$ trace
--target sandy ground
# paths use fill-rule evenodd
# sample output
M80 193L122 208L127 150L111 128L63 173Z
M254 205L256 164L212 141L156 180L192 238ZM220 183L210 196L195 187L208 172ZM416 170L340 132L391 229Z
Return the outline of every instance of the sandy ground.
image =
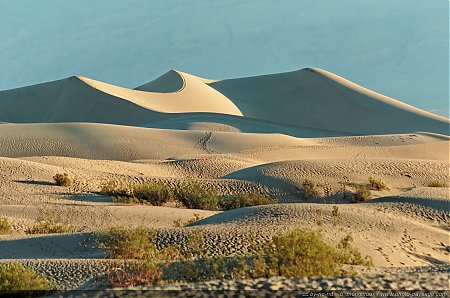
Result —
M163 239L169 239L186 229L196 229L205 234L211 255L246 253L249 234L263 242L276 233L295 227L307 227L320 230L328 241L334 243L350 232L357 248L374 259L375 271L387 274L393 269L445 266L449 265L450 188L448 119L430 114L368 90L322 70L309 69L291 73L222 81L204 79L173 70L154 81L132 90L80 77L12 90L0 92L0 212L12 222L15 233L0 237L0 262L17 260L50 276L64 289L76 288L105 270L104 253L95 247L93 233L115 226L150 226L161 230ZM157 180L173 186L192 180L205 185L213 185L224 195L240 192L265 191L281 203L276 205L245 208L222 212L183 209L170 205L162 207L114 203L111 197L99 195L101 182L115 179L132 185ZM345 183L365 184L370 176L384 180L389 189L372 192L372 199L362 204L348 204L342 195ZM28 235L24 232L42 215L61 217L75 228L76 233L57 235ZM299 189L305 178L318 182L323 199L305 199ZM66 172L75 180L71 187L55 186L52 175ZM191 220L196 213L204 219L187 228L175 228L175 222ZM427 187L433 181L443 182L447 187ZM339 206L339 217L331 216L332 206ZM331 109L341 117L330 115Z

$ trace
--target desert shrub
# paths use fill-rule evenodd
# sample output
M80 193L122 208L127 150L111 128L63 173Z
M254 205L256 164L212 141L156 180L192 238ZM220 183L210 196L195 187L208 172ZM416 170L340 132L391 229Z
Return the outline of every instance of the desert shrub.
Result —
M339 207L337 206L333 206L332 209L333 207L332 212L332 217L336 218L339 217L340 213L339 212Z
M295 229L272 237L272 240L265 245L260 245L258 250L252 255L247 256L223 257L190 260L178 263L171 271L175 280L194 282L216 279L235 279L258 278L267 278L273 276L300 277L307 276L333 276L343 274L343 265L355 265L372 266L370 257L363 257L361 253L351 245L352 240L351 236L344 237L335 248L324 241L320 233L306 229Z
M370 189L366 186L355 186L356 190L351 194L350 195L349 202L352 203L356 203L363 202L371 198L371 193Z
M174 226L180 228L186 226L187 226L202 219L202 218L199 213L194 213L194 215L191 219L184 221L180 219L174 220Z
M4 294L12 296L18 294L24 294L19 291L49 291L54 290L54 287L46 278L29 268L25 268L18 262L7 264L0 264L0 294ZM42 292L39 294L43 294Z
M253 192L251 193L241 194L230 199L222 200L221 205L222 209L227 210L246 207L252 206L265 205L275 204L276 202L275 200L267 197L257 192Z
M134 204L139 204L140 202L136 197L118 196L114 196L112 199L113 202L117 203Z
M444 182L436 180L432 181L427 184L427 187L447 187L447 184Z
M106 181L101 184L101 193L105 195L116 197L120 197L127 198L134 197L134 195L133 188L116 180L108 180L110 181Z
M0 235L2 235L11 234L13 230L12 231L12 226L8 219L5 217L0 217Z
M330 276L343 274L343 264L371 266L373 261L368 257L363 257L361 253L352 246L352 239L349 235L343 238L335 248L324 241L320 233L306 229L296 229L274 236L269 243L255 245L256 253L250 255L229 257L223 256L206 258L203 236L196 231L189 231L184 247L173 245L168 245L161 247L156 246L156 230L141 227L136 229L116 228L111 229L99 236L99 246L105 250L110 258L126 259L123 266L110 268L107 273L108 282L113 286L124 287L160 283L166 281L182 281L195 282L216 279L239 279L277 276L296 277L325 275Z
M351 235L348 235L341 239L337 247L339 254L339 261L344 264L353 265L373 266L372 259L368 256L363 257L361 253L357 249L352 246L353 239Z
M38 218L35 225L26 231L27 234L41 234L64 233L70 233L74 232L74 228L66 221L65 221L59 216L54 216L50 214L46 214L46 215Z
M174 195L175 199L185 206L186 208L193 209L215 210L219 210L220 198L215 190L203 187L201 185L194 183L190 183L180 187L175 190Z
M124 259L124 265L120 267L113 267L108 270L106 275L109 284L115 287L126 287L150 284L157 284L161 282L163 271L173 260L179 258L179 251L177 246L167 246L159 249L156 244L156 230L143 227L132 229L121 227L116 227L100 234L98 240L98 246L106 252L109 258Z
M130 259L143 259L155 249L154 240L156 237L156 230L141 227L134 229L130 229L123 227L113 227L99 235L98 243L100 248L104 250L109 258Z
M299 188L302 193L304 198L307 199L311 199L318 198L320 195L319 188L321 185L309 179L305 179Z
M295 229L280 235L273 237L273 246L269 252L268 265L269 275L273 275L290 277L326 275L330 276L339 274L340 270L340 265L337 250L333 247L324 241L319 233L311 230L307 230Z
M135 187L134 192L134 196L141 202L147 202L155 206L161 206L165 203L173 199L173 191L169 187L162 183L158 183L154 182L155 183L148 183L141 186Z
M67 173L58 173L54 175L53 178L55 182L58 186L66 186L64 187L71 186L73 182L73 181Z
M388 189L385 183L380 179L372 177L370 177L368 178L369 184L370 189L375 190L381 190Z

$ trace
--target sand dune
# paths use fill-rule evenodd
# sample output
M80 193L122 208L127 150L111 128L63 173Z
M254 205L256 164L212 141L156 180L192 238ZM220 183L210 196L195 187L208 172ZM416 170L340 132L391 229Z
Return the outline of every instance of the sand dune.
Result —
M364 88L331 73L318 69L303 69L295 72L219 81L204 79L183 72L172 70L153 81L143 85L134 90L120 87L82 77L73 77L57 81L0 92L0 121L16 123L65 122L90 122L145 126L175 129L236 130L247 132L275 132L307 137L399 133L410 133L422 131L449 135L449 119L426 112Z
M276 233L295 227L308 227L321 230L327 240L333 242L351 232L356 246L362 253L372 256L377 271L387 272L385 267L419 266L448 264L448 243L450 162L449 120L415 108L367 89L321 69L304 69L295 72L228 80L209 80L173 70L133 90L81 77L74 77L52 82L0 92L0 216L8 217L14 228L14 235L0 236L0 263L16 259L51 276L57 271L59 287L70 289L79 268L91 268L88 276L103 274L106 269L102 253L91 245L89 233L120 225L132 227L144 225L158 229L161 235L176 235L184 229L196 229L206 236L205 244L212 255L224 254L228 256L245 249L242 243L247 234L263 242ZM189 181L195 181L205 187L214 187L221 196L229 196L237 193L264 192L280 204L245 208L222 212L179 208L172 202L162 206L135 205L119 203L100 192L102 182L114 180L133 185L157 180L175 189ZM59 236L52 235L32 236L24 234L44 213L64 218L78 232ZM372 190L369 202L350 205L342 193L354 190L354 185L366 185L370 176L382 179L388 189ZM317 182L319 198L307 198L301 188L306 178ZM57 186L53 181L55 173L66 173L74 180L70 187ZM206 218L187 228L173 229L177 222L187 222L195 215ZM332 217L332 205L323 203L335 203L341 215ZM55 257L63 261L48 262Z
M276 122L322 129L330 129L347 132L349 134L370 134L403 133L419 131L426 131L449 135L449 120L418 109L364 88L333 74L320 69L312 69L308 68L293 72L219 81L210 85L233 101L239 108L245 116L268 120Z

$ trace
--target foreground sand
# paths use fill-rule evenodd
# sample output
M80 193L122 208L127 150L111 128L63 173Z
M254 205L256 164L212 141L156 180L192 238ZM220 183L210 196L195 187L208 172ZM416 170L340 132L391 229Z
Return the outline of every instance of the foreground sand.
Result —
M360 277L344 282L347 288L384 288L395 272L406 282L401 288L425 288L425 279L437 279L432 288L449 287L442 278L449 269L450 188L427 186L434 181L449 183L449 154L448 119L433 115L372 92L322 70L304 70L299 72L261 77L221 81L207 80L174 71L133 91L84 78L76 78L0 93L0 121L7 122L0 125L0 216L6 216L13 224L14 234L0 237L0 262L19 261L43 273L56 282L61 289L102 287L92 279L103 274L110 262L95 245L92 234L112 226L150 226L160 230L159 241L169 241L184 230L195 229L204 234L211 256L245 253L251 236L263 242L276 233L295 227L307 227L319 230L331 244L350 232L358 249L373 259L375 267ZM244 208L223 212L184 209L169 205L164 207L119 204L99 194L101 182L115 180L133 184L157 180L173 186L192 180L215 187L224 195L238 192L263 191L275 198L281 204ZM388 190L372 191L373 198L365 203L351 204L343 197L344 183L366 184L369 176L381 179L388 185ZM24 232L42 215L59 216L76 228L76 233L56 235L29 235ZM315 103L309 108L324 112L312 114L306 109L300 117L288 113L285 118L273 112L272 94L262 93L267 83L284 100L285 110L303 111L310 103L304 95L314 93ZM290 280L246 281L241 284L255 287L259 282L265 287L296 288L322 282L311 278L302 282ZM306 178L321 183L321 200L304 199L299 188ZM71 187L55 186L52 175L66 172L75 180ZM346 121L330 115L328 96L343 100L338 107ZM307 89L296 98L294 90L285 94L276 82ZM190 227L176 228L174 223L192 219L195 213L204 218ZM185 288L221 288L239 286L223 283L185 286ZM338 287L341 281L322 280L329 288ZM332 206L339 206L339 218L331 215ZM361 106L347 104L356 100ZM254 100L259 93L262 103ZM341 90L338 97L331 90Z

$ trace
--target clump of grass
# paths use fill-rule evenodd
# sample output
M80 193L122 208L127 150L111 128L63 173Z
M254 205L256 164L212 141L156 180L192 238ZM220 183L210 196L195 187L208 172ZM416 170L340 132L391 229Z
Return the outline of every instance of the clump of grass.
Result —
M54 290L54 286L46 278L29 268L25 268L18 262L7 264L0 264L0 292L10 296L23 294L25 293L21 291L32 291L41 292L38 294L44 294L40 291L50 291ZM32 293L27 293L31 296Z
M55 180L56 185L60 186L64 186L67 187L72 185L73 183L73 181L71 177L66 173L58 173L53 176L54 182Z
M9 222L8 218L4 217L0 217L0 235L2 235L11 234L13 230L12 227L11 223Z
M220 206L220 199L218 193L214 189L203 187L196 183L190 183L175 190L174 195L175 199L187 208L192 209L215 210L219 210Z
M370 188L369 188L366 186L355 186L356 189L355 192L351 193L350 196L349 202L352 203L356 203L363 202L371 198L371 193Z
M447 187L447 184L444 182L436 180L432 181L430 181L427 185L427 187Z
M379 190L377 191L383 190L387 190L388 188L384 182L380 179L372 177L369 177L368 179L369 183L368 185L370 189L375 190Z
M250 193L242 194L229 199L221 201L221 206L223 210L228 210L233 209L253 206L266 205L275 204L276 202L275 200L267 197L257 192Z
M299 188L303 195L303 198L308 199L314 199L319 197L320 195L319 189L321 186L321 184L317 183L312 180L308 179L305 179Z
M74 232L74 228L66 221L65 221L59 216L53 216L50 214L46 214L46 215L38 218L35 225L26 231L27 234L42 234L65 233L70 233Z

